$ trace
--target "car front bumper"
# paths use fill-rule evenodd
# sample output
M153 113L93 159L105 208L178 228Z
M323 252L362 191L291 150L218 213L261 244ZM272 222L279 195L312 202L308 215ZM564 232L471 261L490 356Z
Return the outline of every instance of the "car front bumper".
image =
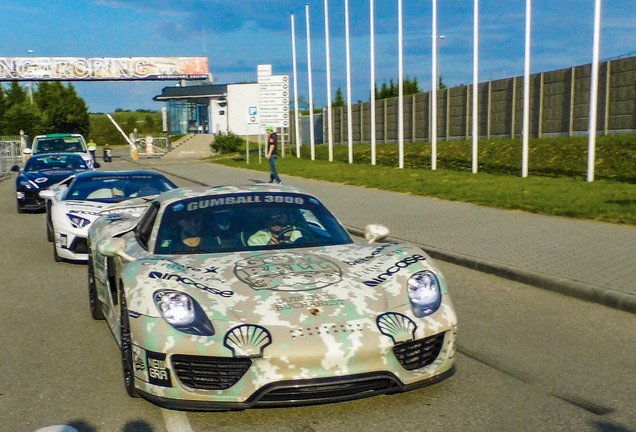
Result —
M264 348L261 355L250 358L235 356L222 341L232 330L214 337L185 337L159 319L133 314L130 320L134 357L133 361L137 365L134 384L144 397L161 406L178 409L213 410L243 409L258 406L283 406L326 403L361 398L374 395L407 391L439 382L454 374L456 329L454 314L444 313L445 318L452 316L452 322L442 323L431 320L419 323L422 327L414 339L397 343L377 330L374 320L357 323L349 329L333 330L325 326L321 329L317 328L300 336L288 330L272 332L272 344Z

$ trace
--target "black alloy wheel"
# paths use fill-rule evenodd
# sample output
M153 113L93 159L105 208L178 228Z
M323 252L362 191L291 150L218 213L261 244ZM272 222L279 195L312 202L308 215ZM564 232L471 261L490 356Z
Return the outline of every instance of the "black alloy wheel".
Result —
M52 220L51 221L50 205L47 204L46 213L46 229L47 239L50 243L54 241L54 232Z

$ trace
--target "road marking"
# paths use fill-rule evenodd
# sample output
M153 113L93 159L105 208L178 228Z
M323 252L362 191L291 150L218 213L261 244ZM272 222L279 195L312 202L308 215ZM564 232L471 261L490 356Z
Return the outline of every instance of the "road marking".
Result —
M77 432L79 431L75 428L67 425L53 425L36 430L35 432Z
M193 432L193 429L192 429L185 413L183 412L164 409L161 409L165 424L168 431L173 432Z

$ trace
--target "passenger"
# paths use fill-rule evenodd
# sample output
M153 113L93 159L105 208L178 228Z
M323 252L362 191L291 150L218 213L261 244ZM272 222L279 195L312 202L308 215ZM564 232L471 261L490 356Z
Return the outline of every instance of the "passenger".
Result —
M240 239L240 233L237 228L238 224L235 222L234 217L235 212L232 210L220 210L212 213L214 232L220 246L224 249L234 249L243 245Z

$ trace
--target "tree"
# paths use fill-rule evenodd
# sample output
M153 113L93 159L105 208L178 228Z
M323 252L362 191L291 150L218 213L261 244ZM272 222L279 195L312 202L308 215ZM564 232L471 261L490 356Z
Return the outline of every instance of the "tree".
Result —
M34 95L34 101L42 114L42 125L43 133L77 133L87 136L89 132L89 116L87 107L85 102L82 98L78 96L72 84L65 86L60 82L40 82L37 90Z
M18 104L14 104L4 113L2 121L2 128L3 134L10 135L18 135L22 129L27 136L35 136L41 133L41 118L40 113L36 106L27 101Z
M41 114L36 106L31 104L27 97L27 94L18 82L13 81L6 93L6 97L3 97L2 116L0 119L0 133L4 135L18 135L22 129L26 134L31 135L40 133L41 127Z
M334 100L332 104L332 107L341 107L345 105L345 102L342 91L340 87L338 87L336 91Z

